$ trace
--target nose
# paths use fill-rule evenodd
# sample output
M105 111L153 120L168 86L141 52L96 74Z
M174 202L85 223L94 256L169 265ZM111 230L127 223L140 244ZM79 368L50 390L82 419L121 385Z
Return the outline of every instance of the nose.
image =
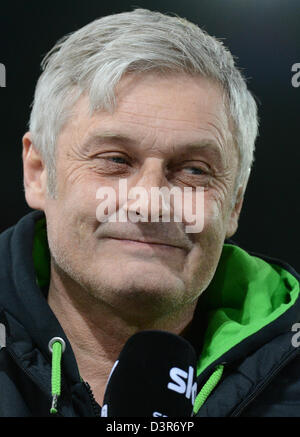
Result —
M132 180L128 181L128 191L129 195L127 203L127 211L137 215L141 221L160 221L160 220L164 213L170 212L171 206L165 199L160 188L169 189L169 184L166 178L164 164L162 159L152 157L146 159L137 175L136 174Z

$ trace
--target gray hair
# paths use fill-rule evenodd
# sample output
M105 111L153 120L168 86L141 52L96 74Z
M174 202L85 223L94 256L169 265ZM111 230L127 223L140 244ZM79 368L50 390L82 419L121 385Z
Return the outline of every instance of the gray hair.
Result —
M129 72L136 73L154 71L165 73L172 72L182 72L209 78L221 85L224 94L227 111L233 127L233 137L239 152L239 171L236 183L236 192L241 185L245 191L252 164L256 137L258 133L258 119L256 102L247 87L246 80L236 66L232 55L219 39L211 36L196 25L182 18L142 9L132 11L106 16L92 22L75 32L65 36L59 40L42 61L42 73L37 84L29 125L33 143L44 159L48 174L48 191L53 197L55 192L55 153L57 137L62 127L71 115L72 107L83 93L88 93L91 113L100 109L112 112L116 105L114 91L123 74Z

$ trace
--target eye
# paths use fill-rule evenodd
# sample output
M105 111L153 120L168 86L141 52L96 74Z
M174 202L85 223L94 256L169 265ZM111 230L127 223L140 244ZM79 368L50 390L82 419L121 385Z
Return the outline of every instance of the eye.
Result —
M202 160L196 159L190 159L188 160L183 160L185 161L175 163L173 170L175 173L183 175L190 176L200 177L207 176L211 173L211 169L209 164Z
M113 176L129 174L128 173L132 170L133 160L125 154L121 154L116 152L112 152L110 153L104 153L98 154L93 157L94 159L93 163L94 165L95 171L105 174Z
M203 177L204 176L208 176L210 173L210 168L204 163L198 163L192 162L194 163L183 163L187 165L182 165L180 169L181 172L187 175Z
M202 161L196 160L189 160L176 165L175 169L173 169L170 176L175 181L173 182L181 185L193 187L200 186L207 186L209 182L212 175L212 171L209 165Z
M118 156L111 156L109 157L104 158L111 161L112 161L118 164L128 164L128 162L125 158Z
M191 173L194 175L206 175L207 173L203 168L193 167L185 167L184 170L190 170L190 174Z
M105 161L107 165L111 165L115 164L121 166L126 165L130 165L131 161L130 158L125 155L116 154L110 153L112 154L101 154L95 155L95 159L96 158L104 163Z

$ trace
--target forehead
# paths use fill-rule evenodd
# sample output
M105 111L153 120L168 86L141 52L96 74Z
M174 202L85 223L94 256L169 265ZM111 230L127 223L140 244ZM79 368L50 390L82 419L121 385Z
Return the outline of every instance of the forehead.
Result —
M232 140L231 131L224 102L222 91L218 85L205 78L199 77L194 77L184 74L176 74L164 76L153 73L146 74L130 75L123 77L116 88L116 107L112 114L106 111L95 111L91 117L89 111L89 101L87 95L83 95L73 108L73 115L65 127L64 132L68 135L76 136L76 140L82 145L100 136L102 131L103 135L133 138L145 144L158 142L162 145L171 145L204 140L218 143L222 147Z

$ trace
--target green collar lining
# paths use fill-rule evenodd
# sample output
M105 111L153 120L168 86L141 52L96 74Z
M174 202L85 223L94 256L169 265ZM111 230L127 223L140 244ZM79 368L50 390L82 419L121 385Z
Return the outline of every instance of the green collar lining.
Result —
M250 255L242 249L233 245L225 244L222 253L215 275L209 286L204 292L204 304L208 319L201 356L198 363L197 374L202 373L204 369L230 349L245 339L276 319L291 307L295 302L299 294L299 282L294 276L284 269L277 265L269 264L260 258Z

